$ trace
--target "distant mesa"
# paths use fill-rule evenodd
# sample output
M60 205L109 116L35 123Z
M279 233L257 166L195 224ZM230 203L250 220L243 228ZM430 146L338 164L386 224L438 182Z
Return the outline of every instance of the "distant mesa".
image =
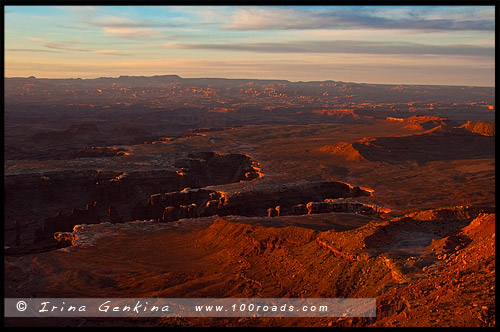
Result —
M319 115L336 117L342 119L346 118L349 119L356 119L356 120L360 119L360 115L356 114L354 109L321 109L319 110L313 110L312 113L315 114Z
M468 122L458 128L463 128L472 133L476 133L485 136L495 136L495 123L493 122L477 121L466 121Z
M479 206L455 206L451 207L443 207L432 209L425 210L409 213L402 217L402 219L406 218L410 218L417 221L435 221L458 220L469 220L474 218L482 213L495 213L494 207L487 206L483 207Z
M365 158L372 161L382 161L399 163L408 161L422 163L440 160L453 160L457 158L466 159L473 159L489 157L493 156L495 151L494 138L472 133L464 134L455 130L448 131L435 131L421 135L413 135L397 137L381 137L369 142L359 142L353 143L353 147Z
M348 161L366 161L366 159L361 155L359 151L354 148L352 143L345 142L341 142L336 144L324 146L314 150L313 151L330 154L336 156L343 158Z
M130 149L111 147L86 147L86 148L72 152L69 157L69 159L88 158L101 158L105 157L124 156L130 155Z
M408 118L404 118L386 117L386 121L393 122L400 122L405 124L405 128L416 130L430 130L437 127L444 127L451 123L449 119L444 117L430 116L415 115Z
M419 133L402 136L378 137L366 137L352 143L343 142L318 148L312 151L319 153L328 154L339 157L347 161L367 161L397 163L415 162L420 163L443 160L487 158L493 156L495 151L494 128L494 123L478 121L470 121L463 125L455 127L453 122L445 118L425 116L417 116L406 119L387 118L387 121L396 121L406 123L409 128L423 130Z

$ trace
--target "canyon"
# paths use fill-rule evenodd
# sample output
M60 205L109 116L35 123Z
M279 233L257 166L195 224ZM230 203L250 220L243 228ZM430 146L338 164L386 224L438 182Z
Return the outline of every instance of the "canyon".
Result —
M130 297L313 298L372 297L377 299L377 318L281 318L47 318L5 318L7 326L220 326L430 327L455 326L495 327L495 137L493 101L489 89L407 87L407 95L392 86L360 85L336 82L294 84L284 81L191 80L170 76L75 81L27 79L7 79L6 158L4 165L4 288L6 297ZM147 94L182 91L193 109L171 110L171 117L151 114L134 103L132 94L147 86ZM66 120L45 94L56 91L72 111ZM290 97L288 107L265 109L270 99L287 100L283 93ZM130 105L105 109L119 92ZM74 90L74 100L65 100L61 84ZM322 89L338 96L335 103L326 104ZM237 92L245 96L246 106L230 98ZM407 108L384 104L391 97L395 103L413 103ZM186 89L184 85L203 86L202 92ZM71 106L91 100L96 107ZM356 94L358 99L343 97L338 92ZM356 107L372 97L374 104ZM156 105L157 99L150 96L149 105ZM440 101L430 109L431 99ZM39 117L52 121L30 121ZM123 112L113 121L114 112Z

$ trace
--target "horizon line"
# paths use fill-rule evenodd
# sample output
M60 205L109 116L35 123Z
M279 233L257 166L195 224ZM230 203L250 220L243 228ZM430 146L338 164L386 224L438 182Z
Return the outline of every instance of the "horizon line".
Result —
M291 83L303 83L326 82L331 82L351 84L370 85L383 85L406 86L442 86L465 87L495 88L495 86L487 85L476 85L454 84L437 84L421 83L417 84L405 83L375 83L365 82L343 81L338 81L331 79L323 80L297 81L293 81L285 79L276 79L244 78L207 77L183 77L177 74L158 74L149 76L141 75L121 75L116 77L104 76L84 78L78 77L60 77L56 78L38 77L33 75L25 77L20 76L10 77L4 77L4 79L31 79L56 80L86 80L107 79L132 78L136 77L149 78L167 76L175 76L181 79L212 79L237 80L260 81L283 81Z

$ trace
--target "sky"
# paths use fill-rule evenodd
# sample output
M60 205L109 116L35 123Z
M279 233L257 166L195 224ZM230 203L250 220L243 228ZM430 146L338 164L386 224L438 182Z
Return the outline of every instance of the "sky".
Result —
M117 77L122 75L139 76L168 75L175 74L185 78L196 77L267 79L283 79L293 81L318 81L329 80L360 83L495 86L495 6L138 6L132 6L4 6L4 37L5 77L73 78Z

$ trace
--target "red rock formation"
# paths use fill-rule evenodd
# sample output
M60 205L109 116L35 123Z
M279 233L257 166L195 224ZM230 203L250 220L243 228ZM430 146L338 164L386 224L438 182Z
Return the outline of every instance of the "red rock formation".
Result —
M313 150L314 152L323 153L340 157L348 161L366 161L366 159L361 155L359 151L354 148L352 143L345 142L341 142L336 144L324 146Z
M333 206L325 202L309 202L306 204L307 212L308 214L325 213L333 212Z
M122 217L120 217L115 206L109 204L108 209L110 221L112 223L119 223L123 222L123 221Z
M188 218L189 214L189 207L186 205L180 205L178 211L178 218L181 219Z
M485 136L495 136L495 123L493 122L477 121L466 121L468 122L463 125L459 128L463 128L470 132L479 134Z
M292 212L294 215L298 215L307 214L308 212L307 207L303 204L297 204L292 207Z
M57 242L60 248L61 247L66 247L70 246L74 244L74 240L78 237L76 235L70 232L57 232L55 233L54 234L54 238Z
M268 214L266 215L269 217L276 217L278 214L275 208L268 208L267 211Z
M196 203L190 203L192 204L188 205L188 218L194 218L198 217L198 207Z
M290 184L282 186L279 188L267 188L259 190L254 190L230 193L221 194L221 204L219 204L219 215L225 215L236 214L248 216L262 215L260 216L268 215L268 208L271 204L274 206L280 206L280 214L283 215L292 213L293 205L302 204L308 200L323 200L327 198L353 197L362 196L371 196L372 190L364 188L350 186L349 184L337 181L331 182L316 182L304 184Z
M162 217L160 221L163 222L172 222L178 220L178 219L175 213L174 208L173 206L167 206L164 211Z
M205 206L203 208L200 213L200 216L208 216L217 215L218 211L219 200L217 200L213 199L215 200L210 200L206 202Z

